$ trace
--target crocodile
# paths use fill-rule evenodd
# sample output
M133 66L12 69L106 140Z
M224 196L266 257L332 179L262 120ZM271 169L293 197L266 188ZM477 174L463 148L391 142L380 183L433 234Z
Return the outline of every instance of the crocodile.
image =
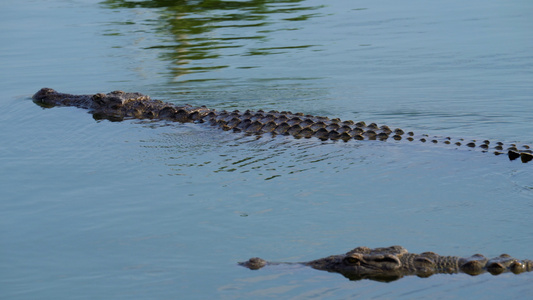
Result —
M340 119L309 115L287 111L265 111L261 110L253 111L247 110L243 112L237 110L229 112L224 110L220 111L203 106L179 105L152 99L148 96L135 92L114 91L106 94L100 93L89 95L77 95L61 93L49 88L43 88L32 96L34 102L40 106L48 108L56 106L71 106L88 109L95 119L106 119L112 121L120 121L126 119L156 119L183 122L207 123L227 131L243 132L247 134L259 134L288 135L298 138L309 138L313 137L323 140L377 140L384 141L389 139L426 142L431 143L441 143L472 148L477 148L484 152L491 152L497 155L506 154L510 160L520 159L525 164L533 159L533 152L530 146L524 145L519 147L515 144L505 144L501 142L492 143L488 140L478 141L453 140L449 137L432 137L428 135L415 136L413 132L405 132L401 128L392 129L386 125L379 126L375 123L355 122L350 120L342 121Z
M432 252L424 252L419 254L409 253L402 245L378 248L358 247L344 254L330 256L308 262L290 263L268 262L263 259L255 257L238 264L253 270L258 270L268 265L295 264L308 266L318 270L339 273L352 281L366 279L385 282L395 281L405 276L415 275L419 277L425 278L435 274L445 274L464 273L474 276L488 272L493 275L511 272L515 274L533 271L533 260L518 260L506 254L490 259L480 254L476 254L469 257L447 256L442 256Z

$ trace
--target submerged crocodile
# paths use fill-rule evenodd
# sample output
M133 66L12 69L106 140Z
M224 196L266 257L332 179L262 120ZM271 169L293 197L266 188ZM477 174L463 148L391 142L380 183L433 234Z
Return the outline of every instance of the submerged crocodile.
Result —
M428 277L437 273L445 274L464 273L474 276L488 272L493 275L509 272L516 274L533 271L533 260L519 260L505 254L489 259L480 254L476 254L466 258L454 256L442 256L432 252L426 252L418 254L410 253L401 246L388 247L371 249L366 247L358 247L344 254L331 256L307 262L295 263L286 263L268 262L258 257L252 258L245 262L238 263L240 265L255 270L259 269L267 265L294 264L309 266L315 269L341 274L350 280L358 280L367 279L386 282L397 280L405 276L414 275L421 277Z
M533 152L528 145L524 145L519 148L514 144L505 145L501 142L493 143L487 140L479 142L474 141L454 140L448 137L444 138L432 137L427 135L415 136L413 132L405 132L399 128L392 130L386 125L379 126L373 123L347 121L284 111L249 111L241 112L237 110L232 112L210 109L204 106L197 107L189 105L177 105L157 100L152 100L149 96L138 93L129 93L121 91L116 91L105 94L101 93L90 95L76 95L61 93L49 88L43 88L33 96L34 102L44 107L63 106L73 106L88 109L95 119L107 119L113 121L120 121L126 119L158 119L182 122L190 122L207 123L225 130L230 130L252 134L260 134L269 133L283 135L290 135L296 138L309 138L313 137L323 140L379 140L384 141L388 139L412 141L416 139L422 142L442 143L458 146L464 145L471 148L478 148L485 152L491 151L497 155L506 153L510 160L520 159L525 163L533 160Z

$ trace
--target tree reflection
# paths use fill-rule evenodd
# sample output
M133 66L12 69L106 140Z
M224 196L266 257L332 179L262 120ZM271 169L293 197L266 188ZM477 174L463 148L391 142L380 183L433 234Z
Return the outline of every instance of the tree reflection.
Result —
M218 59L222 57L279 54L296 49L311 47L314 45L280 45L276 47L259 47L257 46L268 41L270 35L277 31L286 30L298 30L294 22L306 20L319 14L310 12L323 6L306 6L302 5L303 0L260 0L238 1L205 0L191 1L159 0L143 1L109 0L101 2L105 6L112 9L123 8L141 8L154 9L159 15L155 29L155 33L173 37L168 41L162 41L157 45L150 45L148 49L161 49L161 59L173 62L172 71L175 77L186 74L204 72L228 67L228 62Z

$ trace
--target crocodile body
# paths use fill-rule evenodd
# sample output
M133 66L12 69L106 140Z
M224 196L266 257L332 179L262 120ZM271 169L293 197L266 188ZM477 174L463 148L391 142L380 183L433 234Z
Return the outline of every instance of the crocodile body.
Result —
M453 140L449 137L445 138L431 137L427 135L415 136L413 132L405 132L399 128L392 130L386 125L379 126L374 123L368 125L364 122L342 121L338 119L287 112L270 111L266 112L261 110L240 112L217 111L204 106L198 107L187 105L181 106L157 100L153 100L148 96L138 93L128 93L121 91L116 91L105 94L101 93L90 95L76 95L60 93L50 88L43 88L33 96L34 102L44 107L63 106L73 106L88 109L96 119L105 119L116 121L127 119L158 119L182 122L190 122L207 123L225 130L230 130L252 134L262 134L269 133L283 135L290 135L296 138L309 138L313 137L323 140L379 140L384 141L388 139L440 143L478 148L485 152L490 151L497 155L506 154L512 160L520 158L523 163L533 160L533 152L528 145L524 145L519 148L514 144L505 145L501 142L493 143L487 140L479 142L473 141Z
M331 272L339 273L351 280L368 279L387 282L396 280L405 276L414 275L421 277L428 277L434 274L443 273L443 274L464 273L474 276L488 272L493 275L509 272L516 274L533 271L533 260L519 260L505 254L489 259L480 254L476 254L470 257L442 256L432 252L426 252L418 254L410 253L404 248L400 246L389 247L372 249L365 247L358 247L344 254L331 256L303 263L284 263L268 262L260 258L255 257L239 264L253 270L259 269L267 265L298 264L309 266L315 269Z

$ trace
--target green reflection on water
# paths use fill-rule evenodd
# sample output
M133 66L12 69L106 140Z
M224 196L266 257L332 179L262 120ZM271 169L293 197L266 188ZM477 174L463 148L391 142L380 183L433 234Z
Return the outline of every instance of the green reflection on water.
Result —
M266 0L232 1L209 0L201 1L176 1L162 0L142 1L108 0L102 2L103 6L111 9L130 8L142 8L151 9L159 15L158 20L143 20L144 24L149 23L153 28L155 35L164 37L157 40L158 45L151 45L143 48L147 50L156 49L160 51L159 57L163 60L172 62L171 73L175 77L193 73L200 73L232 67L222 58L233 56L275 55L317 46L319 45L287 45L278 43L271 47L258 46L271 41L273 35L278 31L299 30L297 26L291 25L321 15L317 13L309 14L309 11L316 10L324 6L308 6L302 5L303 0ZM121 22L122 25L135 25L135 22ZM111 32L105 34L110 36L119 34ZM243 69L240 65L235 68Z

